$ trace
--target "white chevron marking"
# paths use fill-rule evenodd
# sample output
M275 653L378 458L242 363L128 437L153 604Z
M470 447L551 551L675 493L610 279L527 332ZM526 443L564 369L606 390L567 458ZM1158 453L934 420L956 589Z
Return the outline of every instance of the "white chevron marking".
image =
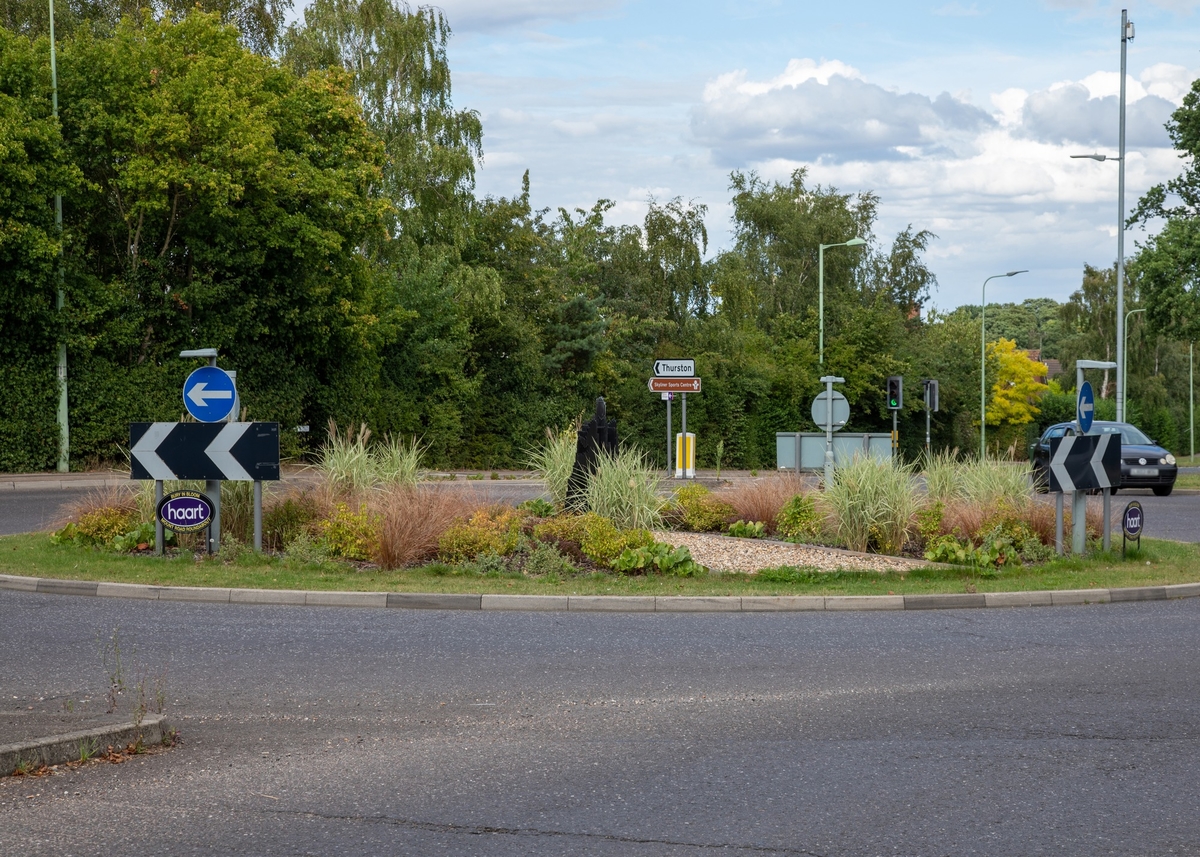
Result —
M232 447L243 435L252 423L227 423L205 450L205 454L223 471L225 480L236 481L254 481L252 477L232 455L230 451Z
M175 474L158 455L156 450L169 433L178 424L174 423L161 422L151 424L149 428L132 448L131 454L145 469L153 480L172 480L176 478Z

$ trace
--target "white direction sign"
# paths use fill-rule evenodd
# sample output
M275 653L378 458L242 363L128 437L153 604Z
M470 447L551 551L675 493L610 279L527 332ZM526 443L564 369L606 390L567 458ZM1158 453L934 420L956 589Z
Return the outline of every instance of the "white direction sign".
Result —
M691 378L695 376L695 359L659 359L654 362L654 373L655 377L686 378Z
M850 412L847 400L843 394L837 391L832 391L832 430L840 430L848 421ZM829 391L822 391L814 399L812 405L812 418L818 427L824 429L829 419Z
M189 413L198 421L210 423L223 421L230 415L236 403L236 390L233 378L226 371L214 366L206 366L194 370L188 377L184 384L183 393L184 404Z

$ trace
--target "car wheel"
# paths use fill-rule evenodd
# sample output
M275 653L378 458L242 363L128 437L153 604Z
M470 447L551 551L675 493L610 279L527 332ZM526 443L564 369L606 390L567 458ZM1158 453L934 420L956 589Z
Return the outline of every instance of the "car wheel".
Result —
M1153 493L1157 496L1169 496L1172 492L1174 486L1172 485L1153 487Z

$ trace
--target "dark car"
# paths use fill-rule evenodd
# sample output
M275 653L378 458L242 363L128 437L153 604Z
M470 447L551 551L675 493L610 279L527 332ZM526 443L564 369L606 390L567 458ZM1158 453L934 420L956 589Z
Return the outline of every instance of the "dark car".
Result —
M1172 492L1177 474L1176 458L1169 452L1155 443L1136 427L1127 423L1094 421L1090 434L1119 434L1121 439L1121 488L1150 488L1157 496L1167 496ZM1048 470L1050 454L1050 439L1077 434L1075 422L1054 424L1046 429L1039 441L1031 446L1034 482L1043 491L1048 484ZM1115 494L1118 489L1115 485L1111 491Z

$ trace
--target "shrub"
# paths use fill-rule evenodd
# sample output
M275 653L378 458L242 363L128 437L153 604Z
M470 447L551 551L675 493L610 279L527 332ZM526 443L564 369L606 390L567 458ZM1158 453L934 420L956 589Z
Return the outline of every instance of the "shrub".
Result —
M741 538L763 538L765 535L765 524L762 522L747 522L739 519L737 522L729 525L728 532L730 536Z
M328 549L322 542L313 538L306 532L300 532L297 536L287 543L284 548L285 555L288 559L303 564L324 565L331 559Z
M357 511L352 511L347 503L338 503L333 514L328 518L321 520L318 525L321 542L332 556L355 560L368 560L376 548L378 541L378 519L369 513L365 503L361 504Z
M599 455L595 470L588 479L585 495L589 510L609 519L620 529L625 530L658 528L662 525L661 502L657 494L658 470L653 468L643 453L631 447L623 447L616 456Z
M818 511L815 499L811 495L797 494L785 503L778 513L776 519L776 532L787 540L799 542L819 542L823 536L824 518Z
M124 536L139 524L136 511L129 508L111 506L97 508L82 514L77 521L68 524L53 535L53 540L57 543L72 543L84 546L110 546L116 538Z
M654 542L648 530L640 529L621 531L609 520L591 511L585 515L561 516L535 526L533 533L536 540L554 542L569 554L577 553L597 564L608 566L627 548L642 547Z
M546 441L540 449L528 451L528 464L543 481L552 503L562 510L566 505L569 479L573 468L577 446L577 433L582 421L578 418L574 425L558 430L545 428Z
M263 522L263 547L269 550L281 550L302 533L309 533L314 527L316 521L322 517L322 505L310 492L302 491L291 495L277 498L270 496L264 499Z
M927 496L932 503L947 503L963 497L959 476L962 465L958 460L955 451L947 450L939 454L922 456L922 464Z
M958 464L957 475L960 497L989 506L1019 506L1030 498L1032 490L1030 465L1026 462L1016 462L1010 458L969 459Z
M542 518L548 518L554 515L556 506L542 498L534 498L523 502L518 505L518 510L526 511L535 517Z
M683 527L698 532L714 532L723 530L736 514L732 505L715 495L702 485L692 484L679 488L675 493L674 502L680 511Z
M533 541L527 545L522 566L523 573L529 576L542 577L568 576L577 573L577 567L571 562L570 558L561 553L556 546L547 542Z
M825 491L824 500L832 514L835 535L841 543L853 550L866 551L873 547L880 553L898 554L908 539L919 503L911 478L913 468L868 456L856 456L851 462L835 470L833 484Z
M655 542L649 545L626 548L612 564L616 571L627 574L642 574L650 572L686 577L703 575L708 571L702 566L695 562L686 546L675 547L669 544Z
M491 553L501 556L510 555L517 546L520 535L520 517L513 507L496 505L476 511L467 521L452 525L444 531L438 540L438 557L445 562L460 563L472 561L484 554Z
M776 533L776 524L780 511L787 502L805 490L804 480L795 474L786 473L765 477L722 490L716 495L733 508L735 517L750 521L761 521L766 523L768 531Z
M466 520L476 510L470 499L465 497L458 491L428 487L397 487L377 493L371 500L371 508L378 519L379 538L373 559L383 569L393 569L429 560L438 554L440 538L458 521Z

